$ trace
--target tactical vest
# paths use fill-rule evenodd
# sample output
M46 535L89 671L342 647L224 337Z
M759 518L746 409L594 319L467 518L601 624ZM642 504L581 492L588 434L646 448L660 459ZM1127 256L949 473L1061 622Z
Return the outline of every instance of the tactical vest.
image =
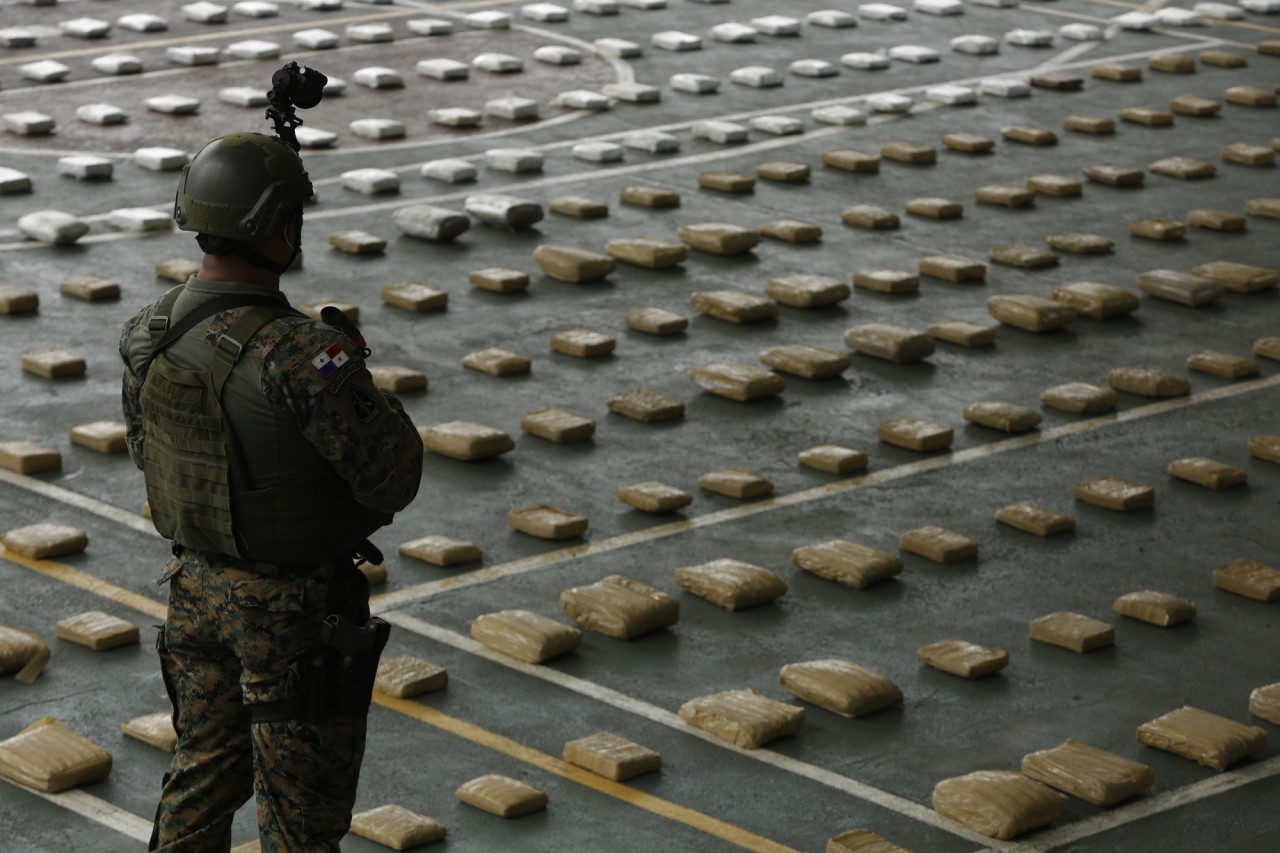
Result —
M180 368L162 351L179 336L164 340L173 307L183 287L172 290L157 306L148 327L153 345L140 396L145 432L143 472L153 521L161 535L189 548L220 553L247 561L292 564L321 562L347 552L380 527L390 523L392 517L357 503L347 483L317 454L316 476L256 490L222 401L223 388L243 350L261 328L277 318L298 313L285 305L259 305L246 312L218 341L204 370ZM301 432L281 439L307 443ZM253 300L240 299L241 306Z

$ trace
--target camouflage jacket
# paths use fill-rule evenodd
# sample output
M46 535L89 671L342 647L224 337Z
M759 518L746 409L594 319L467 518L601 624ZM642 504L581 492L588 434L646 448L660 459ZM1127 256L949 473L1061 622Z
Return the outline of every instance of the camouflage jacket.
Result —
M297 430L350 487L355 500L364 506L390 514L405 508L416 495L421 477L422 445L414 426L396 398L377 389L356 345L342 332L317 320L291 315L272 320L249 341L224 392L224 405L234 425L235 394L260 394L274 414L273 430ZM142 469L146 436L139 398L143 381L138 373L152 348L148 324L159 300L125 322L119 350L124 363L122 400L129 452L135 464ZM174 309L175 317L206 300L225 294L271 295L287 306L289 301L279 290L259 285L191 278ZM251 477L290 477L289 462L274 459L272 435L241 437ZM202 335L209 348L250 308L244 307L221 312L199 323L183 337L183 341ZM293 464L317 464L314 454Z

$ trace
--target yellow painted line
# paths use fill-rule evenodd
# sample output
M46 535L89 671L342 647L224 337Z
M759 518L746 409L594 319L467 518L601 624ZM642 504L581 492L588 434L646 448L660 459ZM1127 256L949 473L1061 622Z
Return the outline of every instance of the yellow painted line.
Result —
M705 814L610 780L501 735L412 701L397 698L375 691L374 703L406 715L432 726L509 756L655 814L681 823L749 850L761 853L799 853L794 849L757 834Z
M167 607L164 603L133 592L58 562L26 557L0 546L0 558L25 567L56 580L76 587L162 620L166 617Z
M296 21L236 29L222 29L203 34L126 42L104 42L95 46L38 54L24 54L0 58L0 65L24 64L35 61L111 53L130 48L135 49L185 45L200 42L239 38L298 29L306 24ZM332 18L317 19L317 23L327 25L350 24L418 16L432 12L439 12L483 6L509 5L526 0L470 0L463 2Z

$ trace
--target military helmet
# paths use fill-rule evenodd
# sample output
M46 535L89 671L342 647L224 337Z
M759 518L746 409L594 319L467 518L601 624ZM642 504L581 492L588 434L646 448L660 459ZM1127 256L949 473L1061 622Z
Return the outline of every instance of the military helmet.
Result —
M238 132L217 138L205 145L184 169L177 189L173 218L181 230L205 233L231 239L252 242L268 238L279 228L287 214L313 194L313 187L297 152L279 139L258 133Z

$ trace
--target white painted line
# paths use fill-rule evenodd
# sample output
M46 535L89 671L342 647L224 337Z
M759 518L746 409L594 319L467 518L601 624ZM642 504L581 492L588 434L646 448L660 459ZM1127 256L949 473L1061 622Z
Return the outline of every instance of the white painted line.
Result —
M47 793L28 788L1 776L4 781L31 794L89 819L116 832L145 844L150 840L152 832L152 822L118 807L100 798L78 789L72 789L54 794Z
M1102 43L1095 41L1085 41L1067 48L1059 53L1036 66L1035 71L1042 72L1061 67L1073 61L1078 57L1092 50Z
M0 468L0 481L78 509L84 510L153 537L160 537L151 521L140 515L42 480Z
M979 843L989 844L990 840L916 802L855 780L767 749L743 749L688 724L675 713L595 683L542 666L530 665L501 654L468 637L400 612L383 614L387 621L406 630L540 679L700 739L743 756L812 780L883 808ZM1014 850L1017 845L998 845L997 850Z
M490 582L587 557L774 510L783 507L799 505L854 489L864 488L1059 439L1065 436L1137 420L1203 403L1280 385L1280 373L1270 377L1238 383L1067 424L924 459L768 499L726 509L667 524L524 558L444 579L405 588L374 597L371 607L378 613L426 599L444 592Z

